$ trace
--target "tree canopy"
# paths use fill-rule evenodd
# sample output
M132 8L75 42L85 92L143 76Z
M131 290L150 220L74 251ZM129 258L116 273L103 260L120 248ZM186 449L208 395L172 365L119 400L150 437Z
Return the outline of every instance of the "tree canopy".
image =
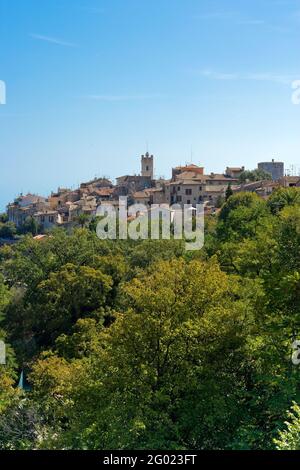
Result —
M56 229L39 241L29 234L20 238L17 244L0 248L0 337L7 345L7 364L0 367L0 449L299 449L300 368L291 359L293 342L300 339L300 203L297 189L287 188L274 192L267 201L251 193L229 194L218 215L207 216L205 222L205 244L201 251L187 252L183 241L174 240L114 241L97 239L93 224L76 228L71 234ZM21 371L31 387L26 393L16 387Z

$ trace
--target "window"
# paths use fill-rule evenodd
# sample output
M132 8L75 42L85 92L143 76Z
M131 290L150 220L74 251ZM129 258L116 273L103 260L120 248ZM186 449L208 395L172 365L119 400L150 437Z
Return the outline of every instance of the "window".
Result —
M192 189L186 189L185 192L186 195L192 195Z
M187 200L187 203L188 205L192 203L191 202L190 200Z
M55 217L51 216L49 218L49 223L54 223L54 218Z
M182 196L177 196L177 202L182 202Z
M181 189L180 186L178 186L177 190L179 193Z
M199 186L199 191L202 191L202 186Z

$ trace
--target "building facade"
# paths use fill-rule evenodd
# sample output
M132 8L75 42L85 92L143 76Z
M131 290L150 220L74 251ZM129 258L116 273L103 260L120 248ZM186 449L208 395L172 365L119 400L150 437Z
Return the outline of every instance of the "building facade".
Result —
M146 154L141 156L141 176L146 177L150 177L152 181L154 178L154 157L147 152Z
M274 159L270 162L262 162L258 164L258 169L266 172L270 174L272 178L273 181L277 181L284 177L284 163L282 162L276 162Z
M195 165L175 168L172 173L172 180L166 184L166 201L168 204L193 205L200 204L206 202L212 206L216 205L219 198L224 197L227 189L229 185L235 185L239 182L237 178L233 178L225 174L218 174L212 173L209 175L205 175L203 167L196 167ZM181 173L178 173L178 169L185 170Z

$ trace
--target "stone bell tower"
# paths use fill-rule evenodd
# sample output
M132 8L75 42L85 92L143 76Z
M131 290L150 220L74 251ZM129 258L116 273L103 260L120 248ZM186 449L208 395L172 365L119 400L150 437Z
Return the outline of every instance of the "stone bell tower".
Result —
M141 175L145 177L151 177L152 181L154 178L154 157L147 152L146 154L141 156Z

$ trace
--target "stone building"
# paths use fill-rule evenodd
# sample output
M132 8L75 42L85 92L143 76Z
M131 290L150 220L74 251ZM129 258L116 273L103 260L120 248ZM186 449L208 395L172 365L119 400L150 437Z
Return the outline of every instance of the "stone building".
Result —
M129 200L129 204L134 202L134 194L151 188L155 186L154 175L154 157L147 152L146 154L141 156L141 175L127 175L116 178L116 186L113 194L113 198L117 198L121 196L127 196Z
M32 217L37 212L46 210L50 208L49 203L47 199L38 195L28 194L25 196L21 195L17 198L13 202L7 206L7 213L9 222L13 222L17 228L20 228L28 218Z
M96 199L94 196L90 196L86 194L84 194L82 198L79 200L73 203L68 203L69 207L69 218L68 222L72 222L76 221L76 218L81 214L85 214L91 217L91 218L96 215L97 206L98 206Z
M258 169L266 172L270 174L272 178L273 181L277 181L283 178L284 176L284 163L282 162L276 162L273 158L271 162L264 162L258 163Z
M83 183L80 185L80 189L85 190L90 189L90 190L94 189L111 188L113 187L112 181L109 179L105 177L96 178L98 177L94 178L94 179L87 182Z
M272 194L272 192L280 187L280 183L276 181L264 180L260 181L251 182L235 186L232 188L234 193L243 192L251 192L255 193L261 197L266 199L267 198Z
M244 171L245 171L245 167L243 166L241 167L227 167L225 173L228 176L232 178L239 179L239 178Z
M79 189L75 190L73 190L58 188L58 192L52 192L50 197L49 198L49 202L51 209L55 210L65 206L66 202L74 202L80 199L81 195L81 193Z
M51 209L43 211L34 213L33 217L36 221L38 225L41 229L43 231L48 230L59 224L59 215L58 211L50 210Z
M146 154L141 156L141 176L146 177L150 177L151 180L155 179L154 178L154 157L147 152Z
M166 202L171 205L173 204L188 205L194 205L206 202L213 206L215 205L220 197L225 196L226 190L229 184L233 185L237 184L238 180L237 178L233 178L224 174L218 174L212 173L209 175L205 175L203 167L198 167L194 165L187 165L189 166L175 168L172 173L172 180L166 184ZM182 173L177 172L179 169L184 170Z
M286 188L289 187L296 187L299 182L299 176L285 176L279 180L281 186Z
M146 189L142 191L135 192L133 195L133 200L134 204L143 204L147 206L149 206L153 204L162 204L167 202L166 199L166 195L165 188L161 187L162 188L154 188Z

